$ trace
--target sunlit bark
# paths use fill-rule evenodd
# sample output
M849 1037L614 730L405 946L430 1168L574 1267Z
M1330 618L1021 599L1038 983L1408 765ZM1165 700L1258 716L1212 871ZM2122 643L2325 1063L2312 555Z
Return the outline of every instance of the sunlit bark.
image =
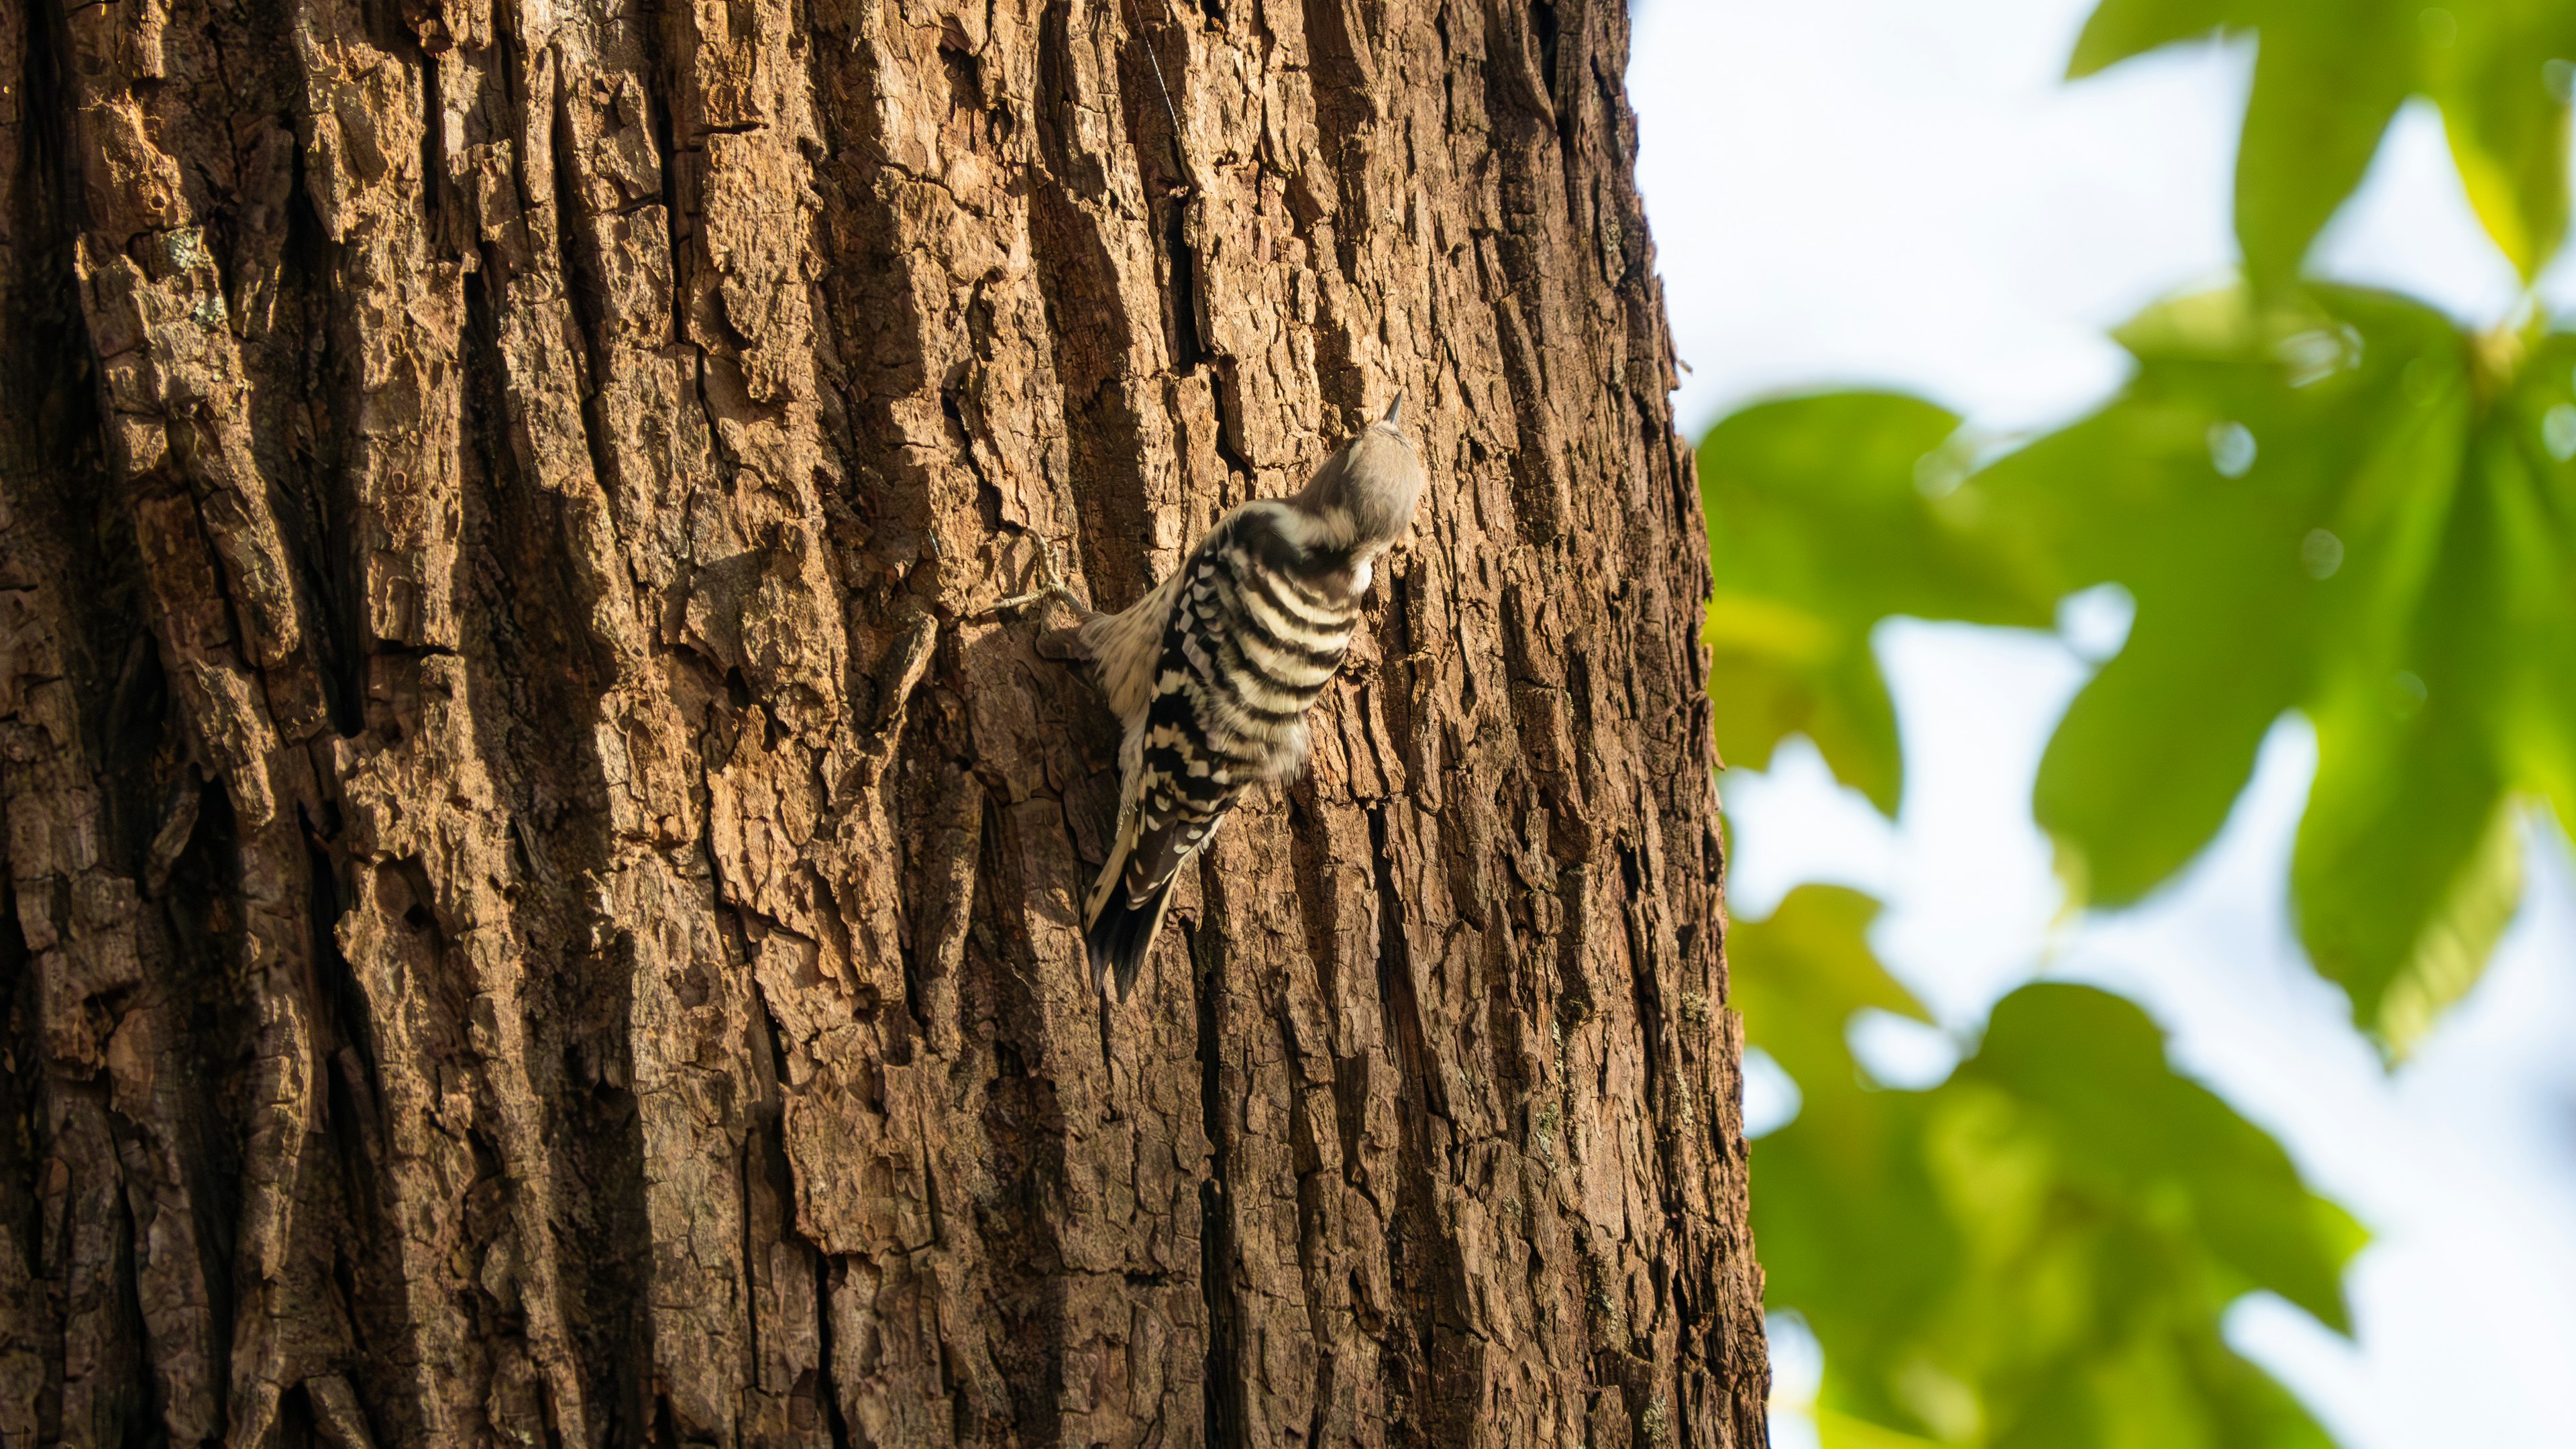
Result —
M1666 407L1670 349L1636 195L1619 4L846 0L29 0L0 14L0 772L9 866L7 1136L0 1144L0 1444L1758 1444L1765 1381L1720 940L1720 854L1696 621L1705 578L1695 484ZM1086 987L1074 911L1115 800L1113 724L1080 678L987 604L1026 583L1042 535L1104 606L1132 600L1227 505L1284 489L1394 388L1408 388L1434 480L1414 540L1384 568L1353 663L1322 703L1307 777L1245 808L1189 882L1134 1003L1106 1010Z

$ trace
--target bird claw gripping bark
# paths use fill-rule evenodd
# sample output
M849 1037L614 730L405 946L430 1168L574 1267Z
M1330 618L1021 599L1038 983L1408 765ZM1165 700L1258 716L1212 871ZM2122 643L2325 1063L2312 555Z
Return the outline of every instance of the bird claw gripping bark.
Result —
M1171 575L1127 611L1088 615L1078 631L1101 688L1124 725L1119 819L1113 845L1086 905L1085 930L1090 965L1101 990L1124 1000L1158 934L1178 872L1202 851L1246 788L1295 774L1307 749L1306 712L1339 669L1377 558L1406 532L1424 483L1422 464L1401 426L1401 393L1383 416L1328 459L1295 496L1248 502L1222 517Z
M1090 618L1094 613L1062 578L1053 561L1051 547L1044 535L1029 534L1037 546L1039 588L999 600L990 609L991 613L1000 614L1060 599L1075 611L1079 617Z

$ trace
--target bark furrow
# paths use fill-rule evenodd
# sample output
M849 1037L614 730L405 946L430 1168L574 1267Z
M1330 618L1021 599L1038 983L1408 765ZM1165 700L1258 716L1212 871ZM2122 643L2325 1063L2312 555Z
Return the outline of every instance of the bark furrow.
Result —
M8 869L0 958L0 1445L1760 1445L1765 1391L1698 622L1707 580L1690 454L1670 429L1671 350L1634 183L1623 6L1591 0L37 0L0 9L0 778ZM1434 477L1413 541L1388 561L1301 780L1248 804L1187 880L1134 1003L1104 1007L1082 972L1077 905L1115 819L1115 724L1037 628L989 609L1027 584L1043 539L1099 606L1138 598L1226 507L1283 491L1401 387Z

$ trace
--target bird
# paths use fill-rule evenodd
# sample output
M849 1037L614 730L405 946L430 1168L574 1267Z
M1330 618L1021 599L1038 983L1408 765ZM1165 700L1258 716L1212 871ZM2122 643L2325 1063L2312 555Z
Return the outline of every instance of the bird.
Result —
M1306 714L1342 663L1378 558L1405 537L1426 481L1420 455L1403 426L1404 393L1399 390L1381 416L1323 462L1298 493L1244 503L1217 520L1174 572L1129 608L1114 613L1089 611L1057 577L1040 540L1045 587L1002 606L1057 597L1076 610L1075 646L1122 726L1120 806L1113 844L1085 904L1088 969L1102 994L1124 1002L1159 933L1178 873L1206 847L1246 789L1295 777L1309 748Z

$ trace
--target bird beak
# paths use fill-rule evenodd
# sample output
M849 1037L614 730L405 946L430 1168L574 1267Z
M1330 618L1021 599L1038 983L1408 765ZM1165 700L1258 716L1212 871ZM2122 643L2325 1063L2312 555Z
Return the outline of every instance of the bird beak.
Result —
M1400 387L1381 420L1383 424L1390 426L1400 426L1402 410L1405 402L1405 393Z

